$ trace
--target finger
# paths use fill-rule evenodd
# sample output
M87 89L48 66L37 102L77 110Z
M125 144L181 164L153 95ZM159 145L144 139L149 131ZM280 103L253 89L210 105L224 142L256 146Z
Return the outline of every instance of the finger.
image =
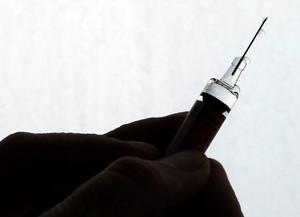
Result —
M137 121L129 124L124 125L104 135L126 141L141 141L155 145L164 153L167 146L171 141L174 136L181 125L186 116L187 112L179 113L159 118L150 118L142 120Z
M5 162L0 167L6 167L5 170L0 170L0 187L1 192L21 193L14 189L24 189L26 195L32 196L45 205L56 203L65 197L81 184L91 177L98 173L116 159L126 156L133 156L148 159L156 159L159 155L159 151L152 145L139 142L126 142L102 136L89 134L67 134L63 133L41 134L19 133L10 136L3 140L0 145L0 154L1 162ZM11 180L23 180L12 185ZM9 187L6 183L11 183Z
M49 211L43 214L41 217L47 217L62 216L66 217L73 216L101 216L105 217L112 216L116 217L123 216L129 216L133 217L142 216L150 216L154 217L163 215L169 207L173 206L191 197L199 192L208 180L209 176L209 160L198 152L188 151L190 152L183 152L158 162L144 160L136 158L125 158L118 160L112 164L104 171L91 179L73 193L72 195Z
M218 162L216 160L210 159L211 171L211 175L208 183L206 187L203 192L203 197L206 200L202 202L204 206L207 211L208 216L222 216L239 217L243 216L239 202L231 185L228 178L226 173L222 165Z
M151 145L143 142L127 141L126 142L100 135L92 134L57 133L42 134L21 133L16 133L9 136L2 141L0 147L0 154L6 152L3 156L7 158L16 165L16 164L25 169L33 169L38 166L43 166L45 172L53 170L58 174L65 175L65 172L69 172L73 175L79 173L79 171L96 170L102 169L114 160L124 156L134 156L149 159L155 159L159 156L157 149ZM69 171L63 171L68 167ZM35 163L42 164L37 166Z
M199 194L183 203L179 206L173 208L166 216L174 217L185 216L194 217L198 216L209 217L243 217L242 211L237 198L231 185L224 169L220 163L210 158L210 176L208 181L206 185L203 189Z

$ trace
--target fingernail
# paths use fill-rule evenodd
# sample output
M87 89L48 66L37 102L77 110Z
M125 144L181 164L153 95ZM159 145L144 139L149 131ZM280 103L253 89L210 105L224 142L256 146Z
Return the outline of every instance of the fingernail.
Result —
M191 172L199 170L209 165L209 161L205 155L198 151L186 151L174 155L169 157L162 160L161 163L165 164L174 168L182 171Z

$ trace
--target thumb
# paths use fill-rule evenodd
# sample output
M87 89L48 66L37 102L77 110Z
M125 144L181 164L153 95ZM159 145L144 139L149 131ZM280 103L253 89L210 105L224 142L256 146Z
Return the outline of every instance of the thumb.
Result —
M157 169L161 176L164 180L165 185L165 195L170 197L169 201L171 205L190 198L199 193L207 182L210 176L210 162L205 155L197 151L185 151L169 157L162 160L158 162Z
M209 162L206 156L197 151L186 151L158 161L152 161L131 157L124 157L114 162L103 171L91 179L83 185L64 201L49 211L43 214L42 217L69 217L86 216L93 217L99 216L110 217L129 216L133 217L144 216L162 216L171 207L181 202L197 195L209 178Z

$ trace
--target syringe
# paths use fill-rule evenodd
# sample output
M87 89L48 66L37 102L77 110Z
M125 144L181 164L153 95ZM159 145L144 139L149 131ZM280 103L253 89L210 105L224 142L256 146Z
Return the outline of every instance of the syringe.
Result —
M239 97L240 89L236 84L242 72L247 65L247 61L245 57L249 49L260 32L267 19L267 16L263 21L247 48L242 56L243 57L235 57L230 67L221 79L211 78L194 104L172 141L167 150L167 155L171 155L179 151L189 149L195 149L200 150L203 154L205 152L231 110Z

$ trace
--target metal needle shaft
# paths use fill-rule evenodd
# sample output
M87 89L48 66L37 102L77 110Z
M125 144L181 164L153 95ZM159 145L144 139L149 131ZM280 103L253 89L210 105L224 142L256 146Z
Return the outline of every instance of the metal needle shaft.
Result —
M242 56L239 61L232 73L232 75L234 75L239 66L243 60L245 56L255 40L257 36L261 30L265 22L267 21L268 17L265 17L263 21L256 33L250 43Z

